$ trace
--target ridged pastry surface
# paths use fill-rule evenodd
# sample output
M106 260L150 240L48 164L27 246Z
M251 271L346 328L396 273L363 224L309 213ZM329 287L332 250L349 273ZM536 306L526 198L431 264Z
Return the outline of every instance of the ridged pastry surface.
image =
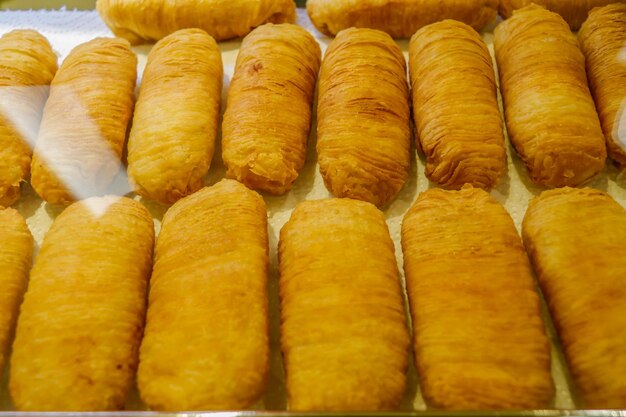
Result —
M193 410L236 410L251 406L264 392L269 370L268 300L267 291L268 245L266 207L260 196L234 180L224 180L179 201L166 212L156 246L154 269L152 276L146 329L141 348L138 382L141 397L151 409L170 411Z
M288 24L273 25L267 24L256 29L243 40L238 57L234 75L229 88L227 106L222 127L222 157L227 170L227 176L239 180L251 188L275 194L283 194L290 190L305 162L314 94L321 57L320 47L311 34L299 26Z
M495 75L487 46L475 30L461 22L447 20L423 27L412 37L409 49L410 82L417 141L427 158L426 175L432 181L444 187L457 189L468 183L481 188L490 189L497 185L506 165L506 155L501 117L498 107Z
M22 411L109 411L122 409L134 382L139 346L143 332L147 287L150 273L154 234L153 221L148 211L139 203L124 197L92 197L71 205L59 215L46 235L31 273L30 282L20 311L11 361L9 387L15 409Z
M626 325L626 210L608 195L601 191L588 188L580 189L564 188L545 192L531 201L523 222L523 238L546 299L578 393L580 406L592 408L626 408L626 341L623 330Z
M596 109L587 84L584 56L579 48L577 40L564 20L557 14L535 5L531 5L516 11L513 16L496 27L494 42L509 138L526 167L530 178L537 184L548 187L578 186L596 176L604 168L606 157L606 147Z
M200 29L184 29L176 32L160 40L151 50L143 75L128 143L128 176L132 187L138 194L165 204L172 204L181 198L204 187L204 177L209 170L214 151L219 119L223 72L220 51L214 39Z
M366 201L378 206L384 206L394 198L407 180L410 163L410 122L409 97L404 56L395 42L386 33L371 29L351 29L343 30L329 45L325 54L319 79L317 117L317 148L320 171L328 190L337 197L346 197Z
M281 344L284 360L289 409L295 411L361 411L390 410L397 407L405 392L409 339L400 282L392 242L382 213L369 203L348 199L328 199L299 203L280 233L279 258L281 313Z

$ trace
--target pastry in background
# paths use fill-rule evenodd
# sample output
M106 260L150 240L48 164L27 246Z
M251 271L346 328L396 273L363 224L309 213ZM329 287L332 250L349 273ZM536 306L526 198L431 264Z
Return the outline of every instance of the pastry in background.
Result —
M577 30L586 19L589 13L593 8L619 2L624 2L624 0L500 0L499 7L499 12L505 18L510 17L516 9L519 9L534 3L535 4L546 8L561 15L570 26L572 30Z
M267 283L268 251L267 216L265 205L260 196L234 180L223 180L216 185L202 190L179 201L165 214L156 246L145 335L141 346L138 382L141 397L151 409L171 411L192 410L236 410L251 406L263 393L269 371L268 310Z
M317 114L317 147L320 171L328 190L338 197L348 197L383 206L393 199L407 180L410 163L410 122L409 97L404 56L398 46L388 34L377 30L352 28L340 32L327 48L320 73Z
M209 169L213 155L219 120L223 72L220 51L214 39L200 29L184 29L176 32L160 40L150 51L141 84L128 143L128 174L131 185L137 194L165 204L172 204L179 199L204 187L204 177Z
M581 407L600 409L626 409L626 339L624 332L626 323L626 210L604 192L588 188L582 189L564 188L545 192L531 201L523 222L523 238L548 305L567 360Z
M451 20L446 20L421 28L411 39L409 50L409 65L414 119L418 144L427 157L426 176L432 181L443 187L457 189L468 183L488 190L497 184L506 167L506 155L501 117L498 106L495 76L489 51L478 33L466 24Z
M497 18L498 0L383 0L307 0L307 11L311 20L317 29L327 35L332 36L344 29L352 27L377 29L386 32L395 38L407 38L412 36L418 29L429 24L446 19L451 19L463 22L479 31Z
M265 23L294 23L296 18L296 7L293 0L179 0L175 1L163 0L97 0L96 7L101 17L115 35L127 39L133 44L156 41L178 30L188 28L201 28L218 41L247 35L252 29Z
M34 30L14 30L0 37L0 206L10 206L20 198L20 184L27 180L30 170L32 149L38 133L42 110L48 95L49 86L57 69L57 59L47 39Z
M29 270L31 266L34 243L33 238L24 219L16 210L0 207L0 371L4 371L4 367L7 362L10 344L22 298L27 286Z
M530 177L535 183L549 187L577 186L596 176L604 167L606 156L606 146L596 109L587 84L584 57L578 46L577 40L563 19L557 14L535 5L531 5L514 12L513 16L496 27L494 46L500 77L500 86L503 97L506 121L509 137L518 154L525 164Z
M383 214L369 203L348 199L329 199L303 202L298 205L281 231L278 251L279 259L281 311L281 346L284 359L289 409L293 411L362 411L391 410L397 407L405 392L409 342L402 292L393 246Z
M544 409L548 406L554 394L550 363L550 344L542 317L539 297L536 291L529 261L512 219L505 209L485 191L467 185L459 191L429 190L421 194L405 216L402 226L402 241L407 292L409 297L413 327L415 356L421 391L429 407L450 410L505 410Z
M124 197L91 197L71 205L56 218L45 237L31 273L30 283L21 307L11 361L9 389L15 408L21 411L102 411L120 410L124 408L127 396L133 386L143 328L148 280L150 273L154 234L153 218L140 203Z
M301 27L290 24L266 24L256 29L244 39L239 52L233 78L230 84L226 109L222 126L222 157L227 170L227 176L236 179L251 188L275 194L283 194L291 188L305 162L308 136L311 123L311 110L321 58L320 48L314 37Z
M600 8L593 9L578 33L579 42L586 59L587 74L591 91L594 97L607 145L609 155L623 170L626 166L626 3L617 3Z
M66 58L52 81L49 98L45 105L40 129L32 160L31 184L39 196L49 203L63 205L92 196L104 195L112 192L109 188L116 178L121 168L121 159L128 125L133 109L137 59L126 40L115 38L96 38L74 48Z

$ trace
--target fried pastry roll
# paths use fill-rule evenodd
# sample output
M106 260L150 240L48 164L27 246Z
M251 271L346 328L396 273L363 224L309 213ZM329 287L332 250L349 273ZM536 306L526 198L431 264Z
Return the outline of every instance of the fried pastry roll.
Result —
M581 28L578 35L579 42L586 59L587 74L591 91L594 97L607 145L609 155L622 169L626 169L626 57L623 52L626 45L626 4L618 3L595 9L590 14L588 19Z
M66 205L75 200L106 193L118 174L127 128L133 110L137 60L125 39L97 38L73 48L52 81L49 98L45 105L40 129L32 160L31 184L40 197L50 203Z
M57 59L47 39L34 30L15 30L0 37L0 206L10 206L20 198L20 184L27 179L30 169L32 148L39 128L41 113L48 95L48 87L57 69Z
M263 393L269 369L267 276L268 254L267 216L264 199L235 180L223 180L216 185L202 190L177 202L165 215L156 246L154 270L152 276L146 330L141 348L138 381L141 398L151 409L168 411L240 409L254 404Z
M531 201L523 222L523 239L546 299L583 407L598 408L626 408L626 340L624 333L626 323L626 210L605 193L597 190L564 188L545 192Z
M295 22L296 16L295 4L293 0L179 0L175 1L161 0L97 0L96 7L101 17L115 35L127 39L133 44L157 41L178 30L188 28L198 28L205 31L218 41L245 36L254 28L268 22L274 23Z
M285 364L289 409L297 411L349 411L391 410L398 405L405 391L409 341L400 282L393 245L382 213L369 203L347 199L330 199L299 203L280 233L279 252L281 314L281 344Z
M381 207L391 201L401 189L407 178L410 162L410 114L405 60L400 48L387 34L376 30L351 28L343 31L331 42L326 51L320 74L317 116L317 147L321 174L328 190L338 197L347 197L366 201Z
M512 220L504 208L485 191L467 185L459 191L429 190L421 194L404 219L402 226L402 242L407 285L413 323L415 356L422 394L429 406L451 410L520 409L539 409L547 406L554 393L550 364L550 345L541 314L539 297L536 291L529 262Z
M267 24L256 29L244 39L238 56L234 75L229 89L227 106L222 127L222 157L227 169L227 176L237 179L251 188L275 194L283 194L291 188L305 162L308 136L311 123L311 109L321 57L320 47L313 37L305 30L298 26L290 24L273 25Z
M418 29L429 24L446 19L451 19L463 22L479 30L495 20L497 15L498 0L397 0L391 1L369 0L307 0L307 7L308 14L316 28L326 35L335 35L341 30L352 27L379 29L388 33L395 38L407 38L412 36Z
M151 49L143 76L128 143L128 173L130 182L136 193L165 204L172 204L179 199L200 189L204 184L203 178L209 169L213 155L219 119L223 71L220 51L214 39L199 29L185 29L174 33L162 39Z
M9 348L10 341L17 317L20 303L28 282L28 275L31 265L34 242L31 234L24 219L16 210L0 207L0 371L4 370L5 361Z
M562 16L570 26L572 30L577 30L586 19L589 13L593 8L624 1L625 0L500 0L499 7L500 14L505 18L510 17L516 9L519 9L534 3L534 4L542 6Z
M604 166L606 158L606 147L596 109L587 84L584 57L578 46L577 40L561 17L539 6L532 5L516 11L510 19L497 26L495 33L495 50L500 76L500 86L503 96L506 120L509 136L514 147L526 166L529 176L535 183L550 187L577 186L598 174Z
M144 320L147 284L150 272L154 233L153 221L147 210L139 203L124 197L95 197L73 204L58 216L45 237L31 274L31 278L19 316L11 361L9 389L15 409L29 411L105 411L122 409L133 384Z
M459 189L467 182L478 187L489 189L496 185L505 168L506 157L500 112L498 108L495 76L488 49L478 33L464 23L447 20L423 27L411 39L409 50L410 75L416 136L423 151L427 157L426 174L429 179L444 187Z

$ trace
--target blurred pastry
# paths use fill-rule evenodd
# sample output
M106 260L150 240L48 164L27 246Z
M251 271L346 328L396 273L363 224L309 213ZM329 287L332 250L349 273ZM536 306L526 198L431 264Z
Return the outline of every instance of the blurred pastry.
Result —
M214 39L200 29L184 29L176 32L160 40L150 51L142 80L128 143L128 173L131 184L136 193L165 204L172 204L179 199L200 189L204 184L203 178L209 169L213 155L219 119L223 71L220 51Z
M127 41L122 39L96 38L73 49L64 61L51 84L50 96L44 108L42 121L32 160L31 184L40 197L50 203L63 205L92 196L102 195L112 192L109 188L120 171L122 152L126 137L127 127L133 110L137 60Z
M9 388L15 409L22 411L109 411L122 409L134 381L139 346L143 331L147 286L150 272L154 233L153 221L147 210L139 203L124 197L92 197L71 205L57 217L45 237L31 273L30 283L21 307L11 361Z
M553 11L561 15L570 26L572 30L577 30L585 20L588 14L593 8L607 5L612 3L623 2L623 0L500 0L499 7L500 14L505 18L510 17L514 11L534 3L534 4L545 7L549 10Z
M415 356L422 394L429 406L446 410L542 409L548 406L554 393L550 364L550 344L541 314L540 302L532 275L530 264L512 220L506 210L485 191L467 185L459 191L429 190L421 194L404 218L402 226L402 242L408 293L413 323Z
M625 53L626 41L626 4L619 3L592 10L587 21L583 24L577 36L586 59L587 74L592 94L593 94L605 137L609 155L623 170L626 166L626 57Z
M416 139L427 158L426 175L430 180L444 187L457 189L468 183L481 188L490 189L496 185L506 166L506 156L500 112L498 108L495 76L489 52L479 34L466 24L451 19L426 26L418 31L411 39L409 50L409 61L414 120L416 128Z
M626 339L623 331L626 325L626 210L605 193L590 188L580 189L565 188L545 192L531 201L523 222L523 238L548 305L566 357L582 407L626 409Z
M295 209L280 233L279 252L281 315L281 343L285 367L289 409L295 411L362 411L391 410L397 407L405 392L409 341L401 287L393 246L383 214L371 204L349 199L329 199L302 202Z
M316 28L326 35L332 36L344 29L353 27L379 29L386 32L395 38L407 38L412 36L419 28L441 20L451 19L463 22L480 31L488 24L495 21L497 14L498 0L396 0L392 1L368 0L307 0L307 7L308 14Z
M16 210L0 207L0 371L4 370L10 343L22 298L27 285L29 271L31 266L34 242L32 236L24 219Z
M526 166L529 176L535 183L550 187L577 186L596 176L604 167L606 156L606 147L595 106L588 87L585 69L585 60L576 39L563 19L558 15L535 4L516 11L511 18L496 27L494 44L509 136L514 147Z
M151 409L171 411L192 410L236 410L250 406L257 401L264 391L269 369L267 274L268 256L267 216L263 198L234 180L224 180L216 185L202 190L181 200L169 209L164 217L155 252L155 262L151 283L146 331L141 347L138 383L141 397Z
M0 39L0 206L10 206L20 198L20 184L27 180L30 170L32 149L38 133L42 110L48 95L49 85L57 69L57 59L47 39L34 30L15 30L3 35Z
M283 194L291 188L305 162L308 136L311 123L311 109L321 57L320 47L313 37L305 30L298 26L290 24L271 25L267 24L256 29L244 39L239 52L233 78L230 85L222 129L222 157L227 169L227 176L237 179L251 188L275 194Z
M254 28L268 22L272 23L295 22L296 16L296 8L293 0L179 0L175 1L161 0L97 0L96 7L101 17L115 35L127 39L133 44L156 41L178 30L188 28L198 28L205 31L218 41L245 36Z
M320 74L317 116L317 148L321 173L328 190L338 197L347 197L366 201L382 207L393 199L407 180L410 163L410 113L405 61L401 50L389 35L377 30L352 28L343 31L331 42L326 51Z

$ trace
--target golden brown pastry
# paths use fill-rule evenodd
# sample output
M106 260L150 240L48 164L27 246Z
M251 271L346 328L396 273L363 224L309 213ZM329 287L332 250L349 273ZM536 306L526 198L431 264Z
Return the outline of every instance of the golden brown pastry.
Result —
M468 183L481 188L490 189L496 185L505 168L506 158L501 118L497 101L495 76L488 49L478 33L464 23L451 20L446 20L423 27L411 39L409 50L410 76L416 137L427 158L426 175L432 181L444 187L457 189Z
M399 46L386 34L377 30L352 28L343 31L331 42L326 51L320 74L317 116L317 148L321 173L328 190L338 197L348 197L366 201L381 207L391 201L399 191L407 179L410 162L410 132L408 91L405 60Z
M334 35L344 29L352 27L370 28L385 31L395 38L410 38L419 28L441 20L452 19L463 22L479 30L496 19L497 14L498 0L307 0L307 7L308 14L316 28L327 35Z
M9 348L10 341L17 317L20 303L27 284L29 271L31 266L34 242L32 236L24 219L16 210L0 207L0 371L3 371Z
M545 192L531 201L523 222L523 238L548 305L566 357L582 406L593 408L626 408L626 339L623 332L626 327L626 221L626 210L605 193L588 188L582 189L564 188Z
M75 47L66 58L51 84L50 96L44 108L42 122L32 160L31 184L40 197L50 203L66 205L75 200L106 193L120 170L122 151L126 136L127 126L133 110L137 59L124 39L97 38Z
M91 198L71 205L57 217L45 237L31 274L31 280L21 308L11 360L9 390L16 410L33 411L105 411L123 409L128 392L133 385L144 321L146 291L150 272L154 233L153 221L147 210L139 203L124 197L107 196Z
M260 196L234 180L223 180L216 185L202 190L179 201L165 215L156 247L145 336L141 348L138 381L141 397L151 409L167 411L241 409L252 405L263 393L269 369L267 277L268 253L267 216L265 205Z
M500 0L499 7L500 14L506 18L510 17L514 11L534 3L534 4L542 6L561 15L570 26L572 30L577 30L585 20L588 14L593 8L607 5L612 3L623 2L623 0Z
M214 39L199 29L185 29L174 33L157 42L149 54L141 85L128 144L128 173L130 182L136 193L166 204L172 204L179 199L200 189L204 184L203 178L209 169L213 155L219 119L223 71L220 51Z
M256 29L243 40L237 60L234 76L230 85L222 130L222 157L227 169L227 176L239 180L251 188L275 194L283 194L291 188L305 162L308 136L311 123L311 109L321 57L320 47L313 37L305 30L298 26L290 24L266 24Z
M587 21L583 25L577 36L586 59L587 74L591 91L594 97L607 145L609 155L622 169L626 168L626 58L624 54L626 43L626 4L619 3L592 10Z
M582 184L600 172L604 166L606 155L606 147L595 106L587 84L584 58L578 46L577 40L561 17L538 6L532 5L514 12L513 16L496 27L495 34L495 52L500 75L500 86L503 96L506 120L509 136L514 147L526 166L529 176L535 183L550 187L574 186Z
M349 199L328 199L299 203L280 233L279 257L281 312L281 343L286 373L286 381L290 411L370 411L395 409L405 393L409 341L400 282L393 246L383 214L371 204Z
M274 23L295 22L296 16L295 4L293 0L179 0L175 1L161 0L97 0L96 7L101 17L115 35L127 39L133 44L156 41L180 29L191 28L201 28L218 41L245 36L254 28L268 22Z
M31 160L31 148L36 138L40 122L42 110L48 95L48 87L57 69L57 59L47 39L34 30L15 30L3 35L0 40L0 206L10 206L20 198L20 184L29 176Z
M542 409L548 405L555 391L550 372L550 344L546 333L529 261L511 218L504 208L485 191L467 185L459 191L429 190L421 194L404 219L402 226L402 242L407 285L413 323L415 356L422 394L429 406L449 410L526 409Z

